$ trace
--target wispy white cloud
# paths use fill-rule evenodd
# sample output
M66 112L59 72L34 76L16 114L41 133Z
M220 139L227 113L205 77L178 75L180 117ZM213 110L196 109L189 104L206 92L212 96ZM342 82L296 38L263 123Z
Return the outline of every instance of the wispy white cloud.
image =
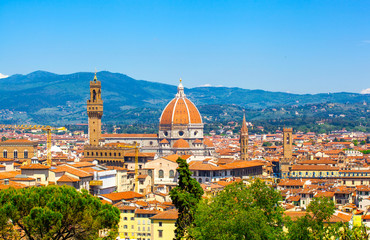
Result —
M370 88L366 88L368 89L364 89L359 93L364 94L370 94Z
M10 77L7 75L3 75L5 74L0 73L0 79Z
M212 87L212 85L210 84L203 84L205 85L200 85L200 87Z
M370 40L363 40L362 43L366 44L370 44Z

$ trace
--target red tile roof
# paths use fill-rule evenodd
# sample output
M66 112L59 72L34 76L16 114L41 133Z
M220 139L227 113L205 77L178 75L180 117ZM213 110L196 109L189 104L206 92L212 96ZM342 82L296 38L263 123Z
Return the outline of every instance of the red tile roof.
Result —
M20 169L23 169L21 170L25 169L29 170L34 169L40 170L41 169L48 169L51 167L49 166L48 166L40 164L32 164L28 165L25 165L20 167Z
M131 191L124 191L126 192L121 192L106 194L102 194L101 196L111 200L114 201L124 200L128 200L136 198L143 198L144 196L144 195Z
M58 182L78 182L79 180L79 179L71 177L67 175L64 175L60 177L57 181Z
M157 220L176 220L178 217L178 211L176 210L167 210L169 211L165 211L158 214L150 218L150 219Z

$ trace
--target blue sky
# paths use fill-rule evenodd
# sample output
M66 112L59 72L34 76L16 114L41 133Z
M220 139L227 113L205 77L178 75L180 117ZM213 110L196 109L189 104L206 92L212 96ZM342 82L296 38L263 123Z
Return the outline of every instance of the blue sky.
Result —
M164 1L116 0L102 1L55 0L35 1L0 0L0 73L7 75L18 73L25 74L37 70L44 70L61 74L83 71L105 70L127 74L133 78L172 84L176 84L181 76L186 87L205 85L237 87L299 93L337 92L341 91L359 92L370 87L370 1L353 0L339 1L331 0L309 1L277 1L273 0L261 1L212 1L204 0Z

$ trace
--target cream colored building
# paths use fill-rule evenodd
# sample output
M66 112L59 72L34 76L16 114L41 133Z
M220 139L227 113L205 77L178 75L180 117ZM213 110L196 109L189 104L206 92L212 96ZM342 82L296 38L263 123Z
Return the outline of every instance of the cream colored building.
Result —
M176 154L173 155L165 156L152 161L146 163L145 168L149 170L148 171L149 175L153 176L154 180L154 188L158 187L158 185L163 185L166 187L166 191L164 192L168 192L177 185L177 182L178 174L176 170L178 166L177 162L176 161L180 156Z
M39 184L44 185L48 185L49 181L49 172L50 166L43 165L39 164L29 164L31 165L26 165L21 167L21 174L36 179L36 184L39 185Z

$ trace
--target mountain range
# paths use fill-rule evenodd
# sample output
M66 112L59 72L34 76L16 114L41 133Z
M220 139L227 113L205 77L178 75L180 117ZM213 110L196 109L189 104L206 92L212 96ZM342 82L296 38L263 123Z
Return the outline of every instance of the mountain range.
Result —
M16 74L0 80L0 100L1 122L23 124L29 123L50 124L87 123L86 109L86 101L89 96L89 82L94 78L94 73L84 72L63 75L42 71L36 71L26 75ZM102 95L104 102L104 122L157 122L162 110L175 95L177 90L177 86L160 83L134 79L124 74L104 71L97 73L97 77L102 83ZM210 109L230 106L248 110L267 109L288 106L301 106L312 104L332 103L347 104L369 102L370 94L363 94L343 92L337 93L305 94L297 94L223 87L197 87L193 88L185 88L185 95L199 107L201 113Z

